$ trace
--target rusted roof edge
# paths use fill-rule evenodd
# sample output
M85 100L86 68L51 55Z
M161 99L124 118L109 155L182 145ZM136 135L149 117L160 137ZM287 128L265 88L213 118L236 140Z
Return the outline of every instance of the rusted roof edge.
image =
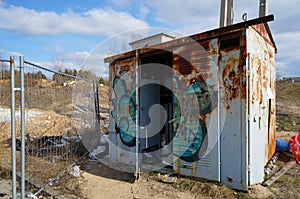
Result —
M267 16L253 19L248 21L242 22L224 27L211 30L205 32L199 33L185 37L176 39L166 42L163 43L150 46L146 49L137 49L139 53L146 53L152 51L156 49L167 49L181 44L182 43L186 43L187 38L198 41L214 38L226 34L243 30L251 26L263 23L268 24L266 23L274 20L274 15L269 15ZM131 51L116 55L109 57L104 58L105 63L113 61L127 58L132 57L136 55L136 50L132 50L134 51ZM268 32L269 33L276 50L276 46L269 28L267 24L266 28Z
M278 51L274 38L273 37L269 26L268 23L264 23L266 29L269 35L270 39L273 44L275 49L275 53L277 54L277 49Z

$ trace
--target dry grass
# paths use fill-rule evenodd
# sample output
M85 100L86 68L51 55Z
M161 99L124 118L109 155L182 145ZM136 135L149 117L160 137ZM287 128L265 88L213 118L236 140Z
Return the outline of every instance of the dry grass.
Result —
M282 81L277 81L276 92L276 105L277 127L277 131L300 131L300 82L291 83L293 82L286 80Z

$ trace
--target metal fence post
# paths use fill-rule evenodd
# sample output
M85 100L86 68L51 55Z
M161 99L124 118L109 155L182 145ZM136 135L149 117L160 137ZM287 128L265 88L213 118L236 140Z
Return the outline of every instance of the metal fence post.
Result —
M20 56L19 58L20 66L20 91L21 96L20 94L21 103L20 101L21 121L21 198L24 199L25 199L25 103L24 84L24 56Z
M12 165L12 198L15 199L16 197L16 130L15 107L15 85L14 71L15 73L14 64L14 58L12 55L10 58L10 72L11 78L10 76L11 96L11 135L12 151L12 155L11 159Z
M133 89L136 89L136 105L137 109L136 114L136 141L135 139L136 145L136 149L135 153L136 157L136 166L135 177L137 181L139 179L140 171L140 165L139 148L139 138L140 134L139 117L139 90L140 82L139 80L140 76L139 57L138 50L136 50L136 64L135 62L136 68L136 88Z

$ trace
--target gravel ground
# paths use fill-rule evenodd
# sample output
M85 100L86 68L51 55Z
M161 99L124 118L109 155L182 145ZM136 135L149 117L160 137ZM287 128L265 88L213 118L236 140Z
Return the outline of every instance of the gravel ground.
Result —
M0 198L3 199L10 199L12 188L11 180L7 179L1 179L0 182Z

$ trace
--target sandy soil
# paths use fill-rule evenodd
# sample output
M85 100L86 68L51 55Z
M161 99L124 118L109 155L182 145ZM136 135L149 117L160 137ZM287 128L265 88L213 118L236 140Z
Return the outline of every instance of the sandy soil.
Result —
M300 194L300 165L296 164L282 176L273 184L269 187L265 187L259 184L251 186L248 193L231 189L215 182L209 182L201 180L196 180L189 178L179 176L177 182L172 184L169 184L161 182L158 177L158 173L142 173L140 179L136 181L134 175L131 173L126 173L114 170L100 163L85 161L81 167L81 174L82 172L80 187L81 191L86 198L93 198L97 199L106 198L147 198L152 199L165 198L169 199L174 198L298 198ZM279 159L272 166L272 175L287 163L292 155L288 156L284 154L280 154ZM295 132L279 132L279 137L282 139L288 140Z

